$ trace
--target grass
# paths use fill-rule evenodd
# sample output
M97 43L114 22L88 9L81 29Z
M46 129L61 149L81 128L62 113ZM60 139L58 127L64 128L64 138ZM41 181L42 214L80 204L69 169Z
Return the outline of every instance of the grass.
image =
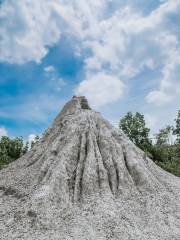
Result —
M156 160L156 164L165 170L179 177L180 177L180 161L174 161L170 162L172 161L158 162Z

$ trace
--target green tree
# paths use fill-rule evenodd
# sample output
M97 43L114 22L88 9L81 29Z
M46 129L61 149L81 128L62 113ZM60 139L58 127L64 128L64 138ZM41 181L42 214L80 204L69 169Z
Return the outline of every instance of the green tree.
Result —
M175 157L176 161L180 162L180 111L179 109L177 116L177 118L175 120L175 124L174 133L173 131L174 135L176 135L176 141L174 147L175 145Z
M152 147L152 149L151 153L153 157L153 160L161 167L165 170L175 175L180 176L180 160L178 156L178 148L180 145L180 144L177 143L173 141L172 136L174 130L172 126L167 126L166 128L162 129L160 129L158 134L154 135L156 136L156 142Z
M150 129L146 127L145 118L144 120L144 115L143 115L138 112L137 111L134 115L132 112L127 112L127 114L121 119L119 124L119 128L123 130L125 134L129 137L131 141L133 141L135 145L136 145L143 150L147 152L148 152L151 146L151 141L149 137L149 135Z
M10 139L9 137L5 136L3 136L0 140L0 168L1 168L5 165L6 165L22 156L24 154L28 151L27 146L27 144L24 146L22 137L18 137L14 139Z
M177 138L177 142L180 143L180 109L178 112L177 118L175 120L175 125L174 132L173 132L175 136L176 134Z
M154 135L156 136L156 144L161 146L162 145L172 145L173 143L172 137L173 133L174 130L172 126L169 125L163 129L160 129L158 134Z
M154 161L163 162L168 161L172 161L174 156L174 147L172 137L173 131L173 127L169 125L167 127L159 130L159 133L155 134L155 138L156 142L155 143L152 147L151 151L152 157Z

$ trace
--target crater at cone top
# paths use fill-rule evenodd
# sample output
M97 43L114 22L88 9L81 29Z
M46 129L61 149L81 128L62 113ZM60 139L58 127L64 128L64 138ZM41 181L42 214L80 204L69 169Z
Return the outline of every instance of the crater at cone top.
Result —
M180 179L157 167L149 158L128 139L122 131L115 128L97 112L91 110L85 97L73 97L64 107L51 126L35 146L25 155L0 172L0 218L2 229L3 239L19 239L18 234L22 233L23 239L148 239L179 239L180 235L180 194ZM13 233L18 235L12 238Z

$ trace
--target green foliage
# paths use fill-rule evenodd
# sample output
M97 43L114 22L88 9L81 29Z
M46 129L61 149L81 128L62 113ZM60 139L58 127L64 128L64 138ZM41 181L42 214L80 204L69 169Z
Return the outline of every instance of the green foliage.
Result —
M156 137L156 143L158 146L169 145L172 143L171 138L171 137L173 133L173 127L169 125L166 128L162 129L159 130L159 133L155 135Z
M178 142L177 141L174 145L174 155L175 159L180 161L180 143Z
M173 132L177 137L177 142L180 143L180 109L178 112L177 118L175 120L175 125L174 132Z
M172 161L174 158L174 147L172 139L173 129L173 127L169 125L166 128L162 129L160 129L158 134L155 135L156 139L156 143L152 146L151 151L152 157L154 161L163 162L168 161Z
M150 152L151 151L152 160L156 162L156 161L161 162L173 161L174 157L174 146L169 145L165 146L166 145L159 145L156 144L152 145Z
M151 140L149 139L149 135L150 129L146 127L146 124L143 115L137 112L134 115L130 112L128 112L120 121L119 126L130 139L132 141L140 148L145 151L148 151L151 145Z
M164 162L160 162L156 161L157 166L158 165L165 170L179 177L180 177L180 162L175 160L171 162L170 161Z
M24 147L23 140L23 139L18 137L14 139L10 139L9 137L3 136L0 141L0 169L4 166L17 159L28 151L28 142Z
M147 128L145 122L143 114L137 113L134 115L129 111L120 121L119 127L123 130L126 135L140 148L146 152L149 157L161 167L165 170L175 175L180 177L180 110L176 119L175 120L175 128L169 125L163 129L160 129L158 133L155 136L155 143L153 144L149 137L149 133L150 129ZM174 143L172 138L173 134L176 135L176 140Z

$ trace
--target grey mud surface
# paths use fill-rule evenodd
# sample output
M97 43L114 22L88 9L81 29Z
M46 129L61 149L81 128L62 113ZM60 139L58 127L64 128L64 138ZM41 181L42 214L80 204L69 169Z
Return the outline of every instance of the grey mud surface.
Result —
M157 166L120 131L112 126L97 112L91 110L86 99L82 97L74 97L66 105L40 140L27 154L0 171L0 240L110 240L180 240L180 179L166 172Z

